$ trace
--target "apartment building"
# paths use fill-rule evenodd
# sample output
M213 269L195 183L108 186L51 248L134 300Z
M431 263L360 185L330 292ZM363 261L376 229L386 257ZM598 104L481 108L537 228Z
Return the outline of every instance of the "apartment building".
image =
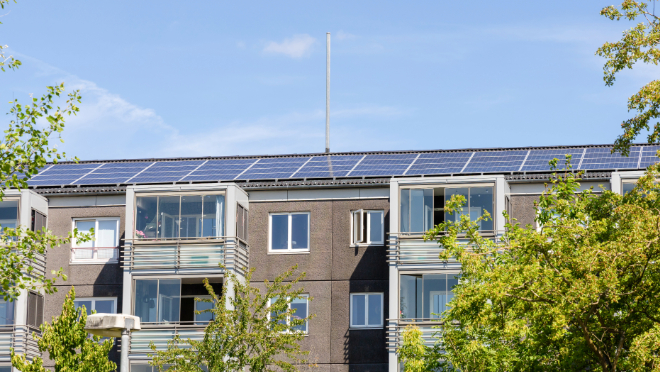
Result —
M295 264L306 276L302 283L307 297L292 303L298 315L316 314L300 331L306 335L302 343L318 371L398 371L400 367L396 354L402 328L411 323L419 325L429 340L438 314L446 308L461 269L457 262L440 262L438 244L422 240L422 232L452 216L443 212L444 202L456 193L466 196L465 212L475 219L486 209L495 219L481 224L481 233L494 237L501 236L504 224L502 213L505 209L522 224L534 225L534 204L549 177L548 161L571 153L573 169L585 171L582 186L624 193L656 158L657 145L634 146L629 157L610 154L611 145L596 146L313 154L299 155L96 161L50 165L31 180L29 190L9 191L0 206L0 225L36 228L43 226L62 236L77 228L85 231L93 227L97 233L93 241L54 248L35 266L48 272L63 267L69 280L57 282L57 294L25 293L14 302L0 302L0 371L10 371L9 347L31 358L39 355L30 333L37 332L39 324L60 313L65 294L75 285L77 303L97 312L130 314L141 317L142 331L132 333L129 346L117 341L111 357L117 364L128 363L132 372L153 371L148 364L149 342L162 349L174 335L199 340L210 317L194 313L207 305L193 300L207 294L201 282L206 277L219 292L229 271L243 277L247 268L254 268L254 285L273 278ZM128 348L128 360L120 360L119 349Z

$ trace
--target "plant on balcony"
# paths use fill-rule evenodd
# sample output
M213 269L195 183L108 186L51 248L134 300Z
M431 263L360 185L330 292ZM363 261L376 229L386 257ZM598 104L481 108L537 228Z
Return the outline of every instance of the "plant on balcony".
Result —
M462 264L462 278L453 290L454 297L442 315L444 323L438 330L436 347L443 350L443 370L478 371L660 371L660 206L660 164L651 166L632 191L623 196L605 189L598 195L591 189L580 191L579 173L570 172L570 161L567 172L554 172L550 185L537 202L537 228L509 223L503 236L498 240L481 237L476 224L463 214L458 222L444 222L427 233L426 239L436 239L444 249L440 257L444 260L455 259ZM456 212L465 201L463 197L456 197L447 202L446 209ZM555 158L550 164L556 169Z
M106 339L101 342L101 337L88 335L84 328L87 320L87 314L84 306L78 309L74 306L75 290L73 286L65 300L61 315L53 319L52 324L44 323L41 327L42 337L34 335L40 352L48 351L50 359L54 361L54 368L56 372L108 372L115 371L117 367L115 363L109 360L109 353L113 346L113 339ZM23 355L16 355L12 347L11 352L12 366L22 372L46 372L51 370L44 367L42 358L36 356L31 362Z
M248 271L244 279L239 278L231 271L227 272L221 295L215 293L207 279L203 282L212 298L195 300L213 303L213 308L199 312L209 312L213 314L213 319L205 329L203 340L199 341L181 338L177 335L168 343L167 350L159 351L153 343L149 346L154 352L151 363L162 371L193 372L202 372L201 366L206 366L209 372L243 372L247 366L249 371L256 372L276 370L283 371L297 371L299 367L308 364L307 356L309 352L301 350L299 343L305 337L305 333L297 330L314 316L297 317L291 305L292 301L303 298L304 289L297 284L304 277L305 273L295 276L296 265L270 282L266 280L261 288L250 281L255 268ZM164 365L172 365L169 369Z
M66 155L51 145L50 141L55 137L60 137L65 125L65 116L76 115L79 110L76 104L82 100L78 90L71 92L63 107L57 106L56 101L65 94L64 84L46 87L46 93L39 97L31 97L28 103L22 105L17 98L11 102L9 113L10 120L4 131L4 138L0 139L0 202L4 197L6 189L27 189L29 179L45 167L49 161L56 163L60 160L66 159ZM6 300L17 298L21 290L43 290L49 294L57 290L53 285L55 278L67 279L62 269L53 272L50 276L45 272L33 269L34 264L38 263L48 247L56 247L70 242L72 238L83 239L74 233L65 238L55 237L46 229L34 232L22 227L13 228L0 226L1 235L0 242L0 295ZM14 70L20 67L22 62L5 53L6 46L0 45L0 70L4 72L6 68ZM0 9L4 9L10 1L0 0Z

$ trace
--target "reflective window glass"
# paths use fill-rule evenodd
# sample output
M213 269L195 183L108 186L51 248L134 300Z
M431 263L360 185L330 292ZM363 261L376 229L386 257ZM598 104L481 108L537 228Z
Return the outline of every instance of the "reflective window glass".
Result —
M180 231L180 238L193 238L201 236L202 226L202 212L203 200L201 195L185 195L181 197L181 208Z
M165 279L159 280L158 307L158 322L178 322L179 320L180 299L181 293L181 283L180 279Z
M366 325L366 295L352 295L352 310L351 308L352 314L352 326L362 326Z
M158 322L157 313L157 301L156 303L158 292L158 280L135 280L135 315L141 318L141 322L147 323L148 322Z
M309 214L291 214L291 249L308 249L309 247L308 240L309 242Z
M14 322L14 301L8 301L0 300L0 325L12 325Z
M7 200L3 201L0 201L0 228L16 228L18 220L18 200Z
M636 184L634 183L628 182L624 182L626 183L622 183L622 194L624 195L633 190Z
M160 196L158 202L158 217L159 231L158 236L161 238L174 238L179 237L179 223L180 201L180 196Z
M288 249L288 233L289 229L288 227L289 219L289 215L271 215L271 249L276 250L284 250Z
M136 229L135 233L137 238L157 238L157 215L158 197L136 197Z
M308 300L306 296L302 298L294 299L291 303L291 309L295 311L292 316L295 319L305 319L308 315ZM307 332L307 323L306 320L303 324L293 327L293 330L303 332Z

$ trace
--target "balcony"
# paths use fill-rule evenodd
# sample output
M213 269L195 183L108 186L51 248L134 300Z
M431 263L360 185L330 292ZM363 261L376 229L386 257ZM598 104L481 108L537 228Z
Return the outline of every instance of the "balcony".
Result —
M242 272L249 265L249 247L247 242L237 237L220 237L211 239L194 241L181 240L165 241L154 239L127 239L131 244L125 244L123 252L123 261L122 266L135 270L168 269L208 269L222 271L218 265L222 265L229 269L234 269Z
M190 339L200 341L204 338L205 325L185 324L175 324L171 325L143 325L142 330L131 334L130 351L131 354L145 354L153 352L149 346L152 341L158 350L166 350L168 342L173 339L175 335L179 335L183 340Z
M417 319L416 322L406 321L399 319L389 319L388 324L386 328L387 332L386 343L388 349L394 351L403 345L403 332L408 325L415 325L422 331L422 338L426 346L433 346L437 340L436 333L440 330L436 328L439 327L443 324L437 319Z
M10 353L10 348L14 348L15 353L25 355L29 360L37 356L41 356L36 340L32 337L35 332L39 337L41 334L39 329L31 326L19 325L2 325L0 328L0 357L9 357Z

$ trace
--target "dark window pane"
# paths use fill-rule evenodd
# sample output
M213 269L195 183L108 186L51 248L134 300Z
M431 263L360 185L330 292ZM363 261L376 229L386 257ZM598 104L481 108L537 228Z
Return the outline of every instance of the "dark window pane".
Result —
M375 326L381 324L382 310L382 294L370 294L368 304L368 325Z
M474 187L470 189L470 217L472 221L475 221L482 216L485 210L491 215L491 219L487 221L483 221L479 222L479 229L488 231L493 229L493 187Z
M135 315L141 318L141 322L157 322L157 300L158 280L136 280L135 289Z
M292 214L291 217L292 228L291 237L291 245L293 249L309 249L309 214Z
M366 295L352 295L352 306L353 304L352 313L352 326L363 326L366 324L365 319L366 309L365 311L366 305Z
M110 314L115 313L114 305L114 301L112 300L96 300L95 303L95 310L99 313L106 313Z
M291 308L293 311L292 319L298 319L298 320L306 318L308 314L308 302L306 297L302 298L293 300L291 304ZM296 331L307 332L307 321L304 324L292 327Z
M634 183L623 183L622 186L622 191L623 195L627 194L628 192L632 191L636 184Z
M0 325L12 325L14 322L14 301L8 301L0 300Z
M276 250L284 249L288 249L288 215L271 215L271 249Z
M185 238L201 237L202 225L202 196L196 195L187 195L181 197L181 214L180 233L180 237Z
M409 189L401 189L401 210L400 217L401 219L400 224L401 228L401 232L410 232L410 191Z
M445 203L450 200L453 195L462 195L464 198L464 203L461 210L453 212L453 215L448 212L445 212L445 220L450 221L459 222L461 214L467 213L468 209L469 197L469 193L468 188L449 188L445 190Z
M424 301L424 311L423 318L439 318L441 313L445 310L445 306L447 301L447 291L446 274L434 274L432 275L424 275L423 279Z
M159 280L158 307L158 311L159 315L158 320L160 322L178 322L179 320L181 282L180 279Z
M167 197L159 197L158 209L159 219L159 238L175 238L179 236L179 218L180 196L169 196Z
M9 200L7 201L0 201L0 228L17 228L18 212L18 200Z
M136 238L157 238L157 197L136 197Z
M92 310L93 310L92 306L92 302L91 300L87 300L83 301L76 300L75 302L74 300L74 305L77 309L80 308L85 307L85 312L86 310L87 315L91 315Z

